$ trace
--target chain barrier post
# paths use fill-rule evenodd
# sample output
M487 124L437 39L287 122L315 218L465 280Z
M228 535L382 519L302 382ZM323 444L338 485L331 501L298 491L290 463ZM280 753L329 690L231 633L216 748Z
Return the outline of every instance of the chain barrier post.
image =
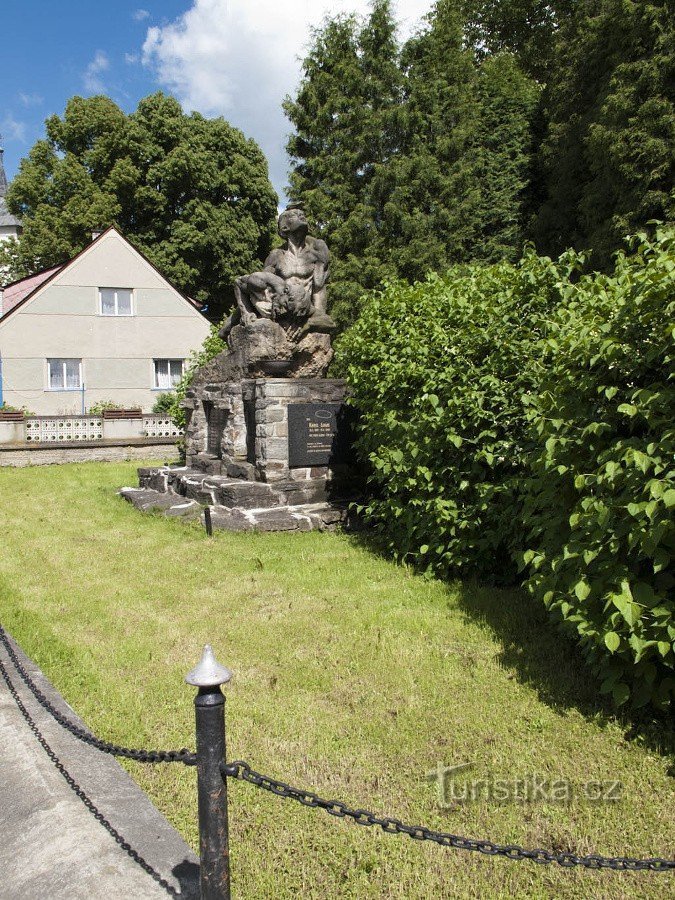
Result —
M200 900L230 900L230 877L227 798L227 784L221 773L226 754L225 731L225 697L219 687L231 680L231 672L217 662L210 646L205 645L201 662L184 678L187 683L199 688L195 699L198 790L198 811L200 842Z

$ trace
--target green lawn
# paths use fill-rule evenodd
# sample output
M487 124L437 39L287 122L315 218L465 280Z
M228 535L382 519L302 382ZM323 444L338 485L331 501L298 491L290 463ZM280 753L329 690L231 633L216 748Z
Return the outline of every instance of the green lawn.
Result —
M139 513L114 494L117 487L136 483L133 464L93 464L0 470L0 619L97 735L124 744L165 747L194 746L192 691L182 680L208 641L235 676L227 691L228 754L268 774L406 821L500 842L604 854L672 856L675 839L675 793L667 739L633 731L602 709L592 680L536 607L519 593L468 585L430 582L369 552L355 538L337 534L220 534L209 540L199 527ZM672 875L570 871L449 850L346 823L240 783L229 783L234 897L243 898L435 898L441 896L495 898L663 898L672 887ZM437 765L474 764L457 780L542 777L568 779L575 789L570 802L478 800L439 808L435 785L424 776ZM183 766L128 766L133 776L192 846L197 844L194 771ZM618 780L624 785L620 801L596 803L581 795L581 782Z

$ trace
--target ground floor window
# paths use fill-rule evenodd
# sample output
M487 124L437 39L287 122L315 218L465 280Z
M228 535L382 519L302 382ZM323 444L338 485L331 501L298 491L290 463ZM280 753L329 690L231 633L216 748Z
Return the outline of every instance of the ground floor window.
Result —
M80 390L82 387L82 359L58 358L47 360L48 366L48 388L51 390Z
M169 390L176 387L182 378L184 367L184 360L180 359L154 359L154 388Z

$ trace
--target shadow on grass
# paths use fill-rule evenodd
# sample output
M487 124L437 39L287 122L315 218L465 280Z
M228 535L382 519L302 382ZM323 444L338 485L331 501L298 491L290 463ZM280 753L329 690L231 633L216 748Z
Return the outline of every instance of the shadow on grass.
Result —
M467 618L489 628L502 647L499 657L500 664L521 682L534 688L542 702L556 710L573 708L602 727L610 722L619 722L624 729L624 738L644 745L663 756L674 757L670 772L675 777L675 727L670 720L644 710L627 711L617 714L607 697L599 693L599 684L576 645L556 627L543 607L524 590L516 588L509 590L495 588L475 582L466 582L459 594L459 607Z
M669 719L644 710L628 711L617 714L607 697L599 693L599 685L576 645L556 627L543 606L522 589L497 587L475 581L464 581L457 592L458 606L465 618L486 628L502 647L497 659L502 668L518 681L533 688L541 701L551 708L560 711L573 708L601 727L616 721L624 728L624 737L647 747L658 754L674 759L668 773L675 778L675 724ZM382 558L391 560L391 556L374 535L361 531L350 534L350 540L356 545Z

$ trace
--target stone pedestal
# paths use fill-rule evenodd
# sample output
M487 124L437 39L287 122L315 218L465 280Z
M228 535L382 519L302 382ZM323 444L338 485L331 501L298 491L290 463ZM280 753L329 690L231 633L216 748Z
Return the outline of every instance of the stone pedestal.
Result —
M349 501L354 498L353 472L349 464L349 423L342 418L346 388L342 380L318 378L258 378L204 383L188 397L186 466L139 470L140 488L126 488L120 493L141 509L161 509L165 514L193 516L202 506L210 506L213 527L234 530L298 530L321 529L350 524Z
M219 475L270 484L279 492L284 494L288 503L307 503L324 501L348 480L348 460L338 454L338 442L334 442L335 452L324 452L331 444L331 416L342 407L346 391L344 380L326 378L250 378L218 385L208 383L192 401L187 430L186 463L189 468L211 475ZM307 426L304 422L304 434L293 434L293 423L299 417L289 415L289 407L296 405L303 411L315 412L322 417L315 427L318 436L311 443L308 454L297 453L297 444L306 438ZM296 449L294 460L289 452L292 446Z
M212 474L225 475L272 483L309 481L318 478L327 479L334 467L344 467L344 459L326 459L319 446L315 452L318 464L297 465L289 458L290 441L302 438L292 434L292 422L289 429L289 406L297 404L316 406L320 416L323 407L332 412L344 402L346 391L345 382L337 379L253 378L219 385L207 383L199 392L199 397L189 398L191 407L188 411L186 462L189 467Z

